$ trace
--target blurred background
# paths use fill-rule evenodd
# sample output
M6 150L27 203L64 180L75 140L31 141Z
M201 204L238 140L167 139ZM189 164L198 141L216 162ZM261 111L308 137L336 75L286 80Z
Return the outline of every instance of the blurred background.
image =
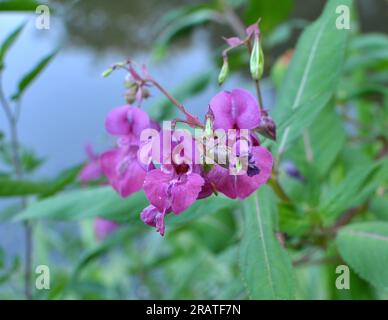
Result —
M130 57L138 62L147 64L154 77L172 91L186 86L193 89L189 99L184 99L186 107L202 118L207 108L207 103L219 88L216 79L222 62L221 52L225 47L222 37L234 36L234 32L229 26L210 19L205 11L174 25L171 21L179 22L180 8L212 7L209 1L189 0L150 0L144 1L94 0L70 1L53 0L46 2L51 10L50 28L46 31L35 28L36 12L16 11L0 11L0 41L24 21L27 25L7 56L3 82L6 95L13 93L20 78L43 56L60 47L59 53L33 83L22 99L22 110L19 125L20 141L44 163L31 174L32 178L47 179L56 177L62 170L79 165L86 160L84 146L91 143L98 153L113 145L113 140L105 133L104 120L109 110L124 103L123 75L119 72L104 80L100 74L113 63ZM42 261L55 261L57 281L50 293L37 293L37 297L96 298L210 298L223 296L236 298L245 296L238 284L229 287L230 293L224 291L225 285L236 271L234 266L229 267L198 251L198 259L184 260L185 255L197 255L196 251L188 253L195 240L182 233L176 236L178 245L172 249L153 233L147 238L132 239L126 248L112 250L110 258L98 251L92 251L100 260L89 267L73 291L61 291L69 282L69 278L81 256L100 245L94 238L91 221L76 222L46 222L35 228L35 265ZM262 17L262 32L267 66L272 66L285 51L294 47L299 35L308 24L319 16L326 1L322 0L269 1L265 0L235 0L230 2L247 25ZM0 249L6 257L2 263L11 267L12 271L6 281L0 279L0 298L23 297L20 287L24 245L22 225L3 221L0 225ZM219 274L210 288L193 273L188 277L182 274L168 278L157 269L147 270L146 266L155 251L166 252L166 256L178 248L184 253L170 268L185 267L188 273L199 267ZM386 0L357 0L357 13L360 32L388 33L388 9ZM271 108L275 100L274 83L271 79L270 67L266 67L266 78L263 82L264 101L267 108ZM238 71L225 84L226 89L238 86L253 90L248 72ZM234 222L224 221L219 231L225 233L218 242L208 245L210 252L220 252ZM146 108L151 109L165 100L152 90L153 99L146 100ZM0 113L0 130L7 136L9 129L4 113ZM0 198L0 211L11 207L16 200ZM245 57L238 53L231 58L236 67ZM222 259L234 261L233 250L223 253ZM198 235L208 234L212 229L203 230L198 226ZM310 298L320 298L320 292L315 292ZM95 259L92 253L83 263ZM136 276L120 276L128 274L131 269ZM117 271L104 274L104 270ZM147 277L147 272L153 273L152 277ZM192 284L185 287L185 280ZM164 263L161 255L159 263ZM138 250L145 252L143 257Z

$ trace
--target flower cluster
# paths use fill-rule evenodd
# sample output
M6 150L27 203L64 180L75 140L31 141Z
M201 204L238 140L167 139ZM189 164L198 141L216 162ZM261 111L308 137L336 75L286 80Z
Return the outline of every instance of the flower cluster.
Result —
M232 38L226 39L229 48L223 52L224 62L219 79L221 84L228 74L227 55L228 51L240 45L246 45L251 54L250 66L251 74L257 85L258 101L248 91L241 89L220 92L210 100L204 122L189 112L155 80L150 75L146 67L141 65L141 70L130 60L114 65L103 74L107 76L116 69L123 69L127 71L126 84L126 105L113 109L106 118L105 126L108 133L116 137L116 148L103 153L99 158L97 166L93 157L86 173L93 174L96 166L107 178L109 183L123 198L143 189L150 204L141 213L142 222L155 228L163 236L165 232L165 218L169 213L180 214L198 200L222 193L231 199L245 199L269 179L272 169L272 154L260 145L259 133L271 139L276 139L276 127L266 110L263 109L258 81L263 72L263 55L260 43L260 33L257 23L246 29L246 39ZM141 107L142 101L150 96L149 87L154 87L163 93L184 115L184 119L174 119L170 122L163 122L162 126L152 120ZM191 131L176 128L177 122L182 122L192 129Z
M244 89L236 89L230 92L225 91L216 95L210 102L205 124L198 129L203 133L199 138L174 128L161 129L157 123L150 119L147 113L138 107L130 105L119 107L111 111L106 118L106 130L112 135L117 136L117 146L101 155L100 162L102 171L106 176L110 184L123 198L143 189L150 204L141 214L141 219L147 224L154 227L162 236L165 232L165 216L170 213L179 214L186 210L196 201L210 196L215 193L221 193L231 198L243 199L259 188L270 177L272 166L272 157L270 152L260 145L260 140L254 130L260 126L262 115L256 99ZM207 152L206 157L216 155L212 164L204 163L199 145L210 144L216 152ZM220 155L224 149L226 161L222 162ZM217 136L222 131L225 138ZM204 137L213 139L203 140ZM242 131L249 132L243 135Z

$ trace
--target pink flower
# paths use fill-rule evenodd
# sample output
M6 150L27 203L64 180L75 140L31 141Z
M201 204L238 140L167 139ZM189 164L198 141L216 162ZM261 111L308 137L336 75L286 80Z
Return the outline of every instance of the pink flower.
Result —
M146 112L137 107L135 107L128 105L124 105L124 106L113 109L108 115L106 119L105 124L106 129L110 134L118 136L125 136L129 139L131 143L137 143L140 137L141 131L154 125Z
M102 170L107 177L109 182L112 186L122 197L126 197L138 191L142 188L145 177L148 169L138 160L138 154L139 146L130 144L128 138L122 138L119 142L119 148L108 151L101 155L101 159L100 161Z
M107 131L112 134L119 136L118 143L118 148L108 151L101 155L100 163L102 171L107 177L109 182L112 186L122 197L126 197L133 193L139 191L142 187L147 170L153 168L152 164L146 166L139 161L138 155L140 140L140 136L143 130L150 128L159 130L159 126L149 118L147 113L137 107L126 105L114 109L108 115L105 123Z
M214 128L227 130L230 129L254 129L260 125L260 116L259 106L254 97L247 91L243 89L236 89L230 92L226 91L221 92L212 98L209 105L214 117Z
M169 209L177 215L187 209L190 205L194 203L202 189L205 182L203 178L197 173L193 172L191 166L186 164L174 165L167 165L149 172L146 177L143 188L150 203L154 206L161 212Z
M204 179L198 174L193 172L188 164L182 164L180 165L172 165L164 166L160 169L154 169L147 174L143 187L146 195L152 205L143 210L141 217L146 224L156 227L158 232L162 235L164 234L164 218L167 213L172 212L178 215L192 205L197 199L201 191L204 184Z
M243 199L247 197L255 191L268 180L271 174L273 161L271 153L265 148L259 146L257 147L253 147L248 158L248 170L246 174L238 174L234 175L230 173L228 169L224 168L219 165L215 165L213 169L209 172L207 177L217 190L221 192L230 198L236 198Z
M107 236L116 230L119 226L119 225L112 221L100 218L96 218L94 221L94 230L96 238L101 241L102 240Z
M152 205L150 205L144 209L141 214L141 218L143 222L150 226L155 227L157 232L158 232L163 236L165 232L165 222L164 217L171 211L165 210L161 212L155 207Z
M225 168L217 164L213 168L207 175L209 182L219 191L231 198L235 198L244 199L255 191L268 180L271 174L272 166L272 156L270 152L264 148L260 146L260 142L256 135L251 131L259 126L262 121L262 115L258 104L253 96L247 91L243 89L236 89L230 92L222 92L213 97L210 103L210 108L213 114L214 120L214 128L227 130L232 129L237 129L236 134L227 133L228 143L235 138L237 145L237 150L245 149L242 155L237 152L235 161L230 161L229 168ZM237 166L237 160L245 161L246 171L237 172L238 170L233 171L229 170L232 166ZM245 144L241 144L240 135L243 129L249 129L249 135Z

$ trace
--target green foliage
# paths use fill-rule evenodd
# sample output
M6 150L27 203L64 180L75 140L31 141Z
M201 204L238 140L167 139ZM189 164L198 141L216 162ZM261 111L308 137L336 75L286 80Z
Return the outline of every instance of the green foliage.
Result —
M345 210L363 203L377 188L385 179L388 179L388 173L387 166L388 162L376 162L376 163L357 166L351 170L349 172L345 178L337 186L333 186L322 201L322 211L326 213L326 218L330 223L341 214Z
M154 54L156 58L160 59L164 56L167 50L169 44L179 35L191 29L196 26L201 25L214 19L216 13L217 12L210 7L206 5L202 5L198 6L191 6L171 12L162 20L160 27L163 31L159 36Z
M0 12L3 11L35 11L37 7L39 4L37 1L33 0L1 0L0 3Z
M258 18L261 18L260 27L261 31L265 34L272 30L275 26L283 21L288 17L291 12L294 3L290 0L280 0L278 1L249 1L249 5L247 6L245 16L245 20L248 25L256 22Z
M143 193L138 193L134 195L129 199L123 199L109 186L105 187L90 188L82 190L76 190L42 200L32 204L25 210L20 213L17 218L18 220L35 219L58 219L65 220L90 218L98 216L121 220L130 220L135 214L139 214L146 205L146 200Z
M46 67L56 55L58 53L57 49L39 61L35 67L22 78L18 85L18 89L17 90L12 96L12 100L20 100L20 99L24 92L28 87L39 75Z
M253 299L289 299L294 298L294 277L290 260L285 251L280 245L274 233L273 219L276 214L276 204L275 199L269 190L265 186L248 199L244 201L244 209L245 219L242 242L241 243L240 261L242 274L249 293L249 297Z
M352 224L341 229L337 237L336 242L341 255L346 262L363 278L375 286L384 289L388 289L388 270L386 267L388 263L388 223L384 222L364 222L362 223Z
M7 37L3 42L0 47L0 72L3 68L4 70L4 59L6 54L10 48L16 40L24 28L25 26L25 22L18 27L10 34ZM1 7L1 2L0 5Z
M276 106L267 106L277 125L278 142L262 141L276 156L270 186L264 186L244 201L232 200L220 195L197 201L181 215L168 214L166 218L166 235L162 239L154 228L148 228L140 221L140 212L150 203L141 191L123 200L110 186L97 186L101 181L82 187L77 180L81 166L77 165L62 172L52 179L36 180L36 172L46 161L22 145L19 150L24 178L16 180L11 146L0 131L0 197L12 201L0 209L0 222L28 222L34 225L35 260L52 266L52 290L35 294L35 299L199 299L366 299L387 298L388 232L388 164L387 160L388 146L387 36L380 34L357 34L353 23L351 30L339 30L335 28L337 4L353 6L351 0L329 0L319 19L307 27L307 21L286 19L292 8L292 1L231 0L184 7L167 13L155 27L159 37L154 49L157 56L162 58L177 37L185 36L194 28L214 23L222 25L220 37L233 35L227 9L238 8L245 13L245 23L254 23L261 16L261 40L268 64L273 61L272 50L291 38L295 29L304 29L290 63L283 61L280 69L274 70ZM18 258L10 259L0 247L0 298L16 295L7 284L20 285L22 272ZM195 75L172 92L182 102L218 82L211 70ZM13 98L18 101L54 56L54 52L43 59L21 81ZM92 222L97 216L120 223L119 229L101 241L96 241ZM150 107L150 115L158 121L174 117L176 111L168 100L160 100ZM249 64L249 54L240 50L229 56L228 79L242 81L242 77L235 78L237 67ZM336 266L345 263L350 267L350 290L338 290L335 286ZM4 57L23 29L23 24L9 35L0 47L0 66L4 67ZM22 5L22 1L1 1L0 10L4 10L4 3ZM25 209L14 197L24 197L28 204ZM258 62L258 54L254 51L253 60ZM294 171L285 165L289 162L294 166Z
M335 9L339 4L351 6L352 0L342 1L333 0L328 2L320 18L305 30L298 41L296 50L280 90L274 116L280 126L278 127L279 148L285 150L290 146L291 142L299 136L309 126L319 113L328 103L335 92L344 62L347 39L349 35L349 30L336 30L336 20Z

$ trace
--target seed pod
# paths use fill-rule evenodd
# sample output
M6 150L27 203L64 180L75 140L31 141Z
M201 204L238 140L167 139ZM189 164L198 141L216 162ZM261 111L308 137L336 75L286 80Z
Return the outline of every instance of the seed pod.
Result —
M218 81L219 85L222 85L226 79L229 73L229 66L227 58L224 58L223 66L222 67L219 74Z
M262 77L264 69L264 56L258 34L255 38L254 43L251 54L250 61L250 69L251 75L254 80L258 80Z

